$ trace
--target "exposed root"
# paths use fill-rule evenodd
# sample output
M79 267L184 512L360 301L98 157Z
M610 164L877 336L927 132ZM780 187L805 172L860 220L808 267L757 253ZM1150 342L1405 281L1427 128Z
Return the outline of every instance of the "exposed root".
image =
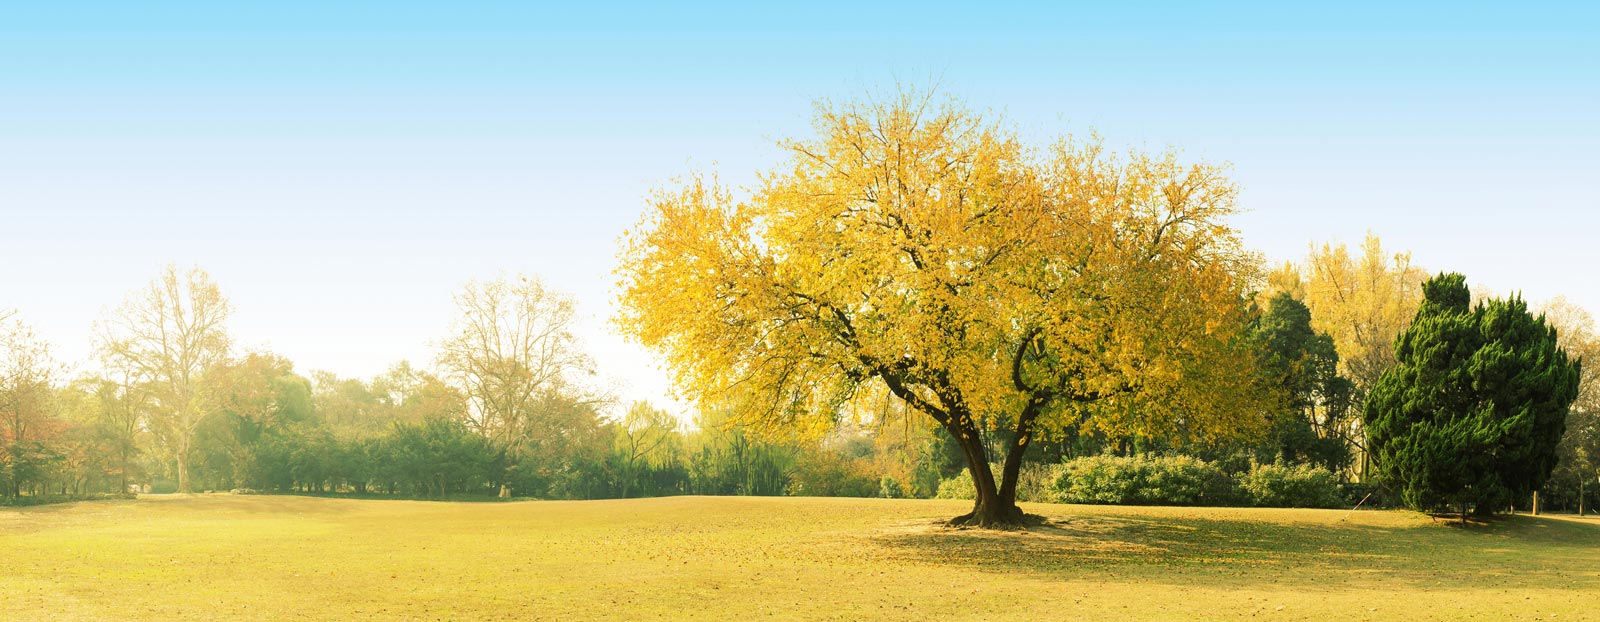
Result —
M968 529L972 528L1005 531L1025 531L1030 528L1048 524L1048 520L1044 516L1025 514L1018 508L1012 507L1009 512L995 513L974 511L953 518L945 522L946 527L954 529Z

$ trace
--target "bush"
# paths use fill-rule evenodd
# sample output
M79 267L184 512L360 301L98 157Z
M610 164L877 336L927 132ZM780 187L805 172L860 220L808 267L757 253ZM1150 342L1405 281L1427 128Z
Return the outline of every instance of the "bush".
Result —
M1216 466L1199 459L1187 456L1140 456L1124 457L1103 455L1074 459L1063 464L1052 487L1057 498L1064 502L1103 504L1174 505L1231 505L1237 503L1239 495L1234 481Z
M938 487L936 498L943 499L954 499L971 500L975 498L975 486L969 471L964 469L955 476L942 481Z
M1059 466L1032 464L1026 464L1020 469L1017 486L1017 502L1057 503L1057 496L1052 489L1051 483L1055 477ZM935 497L942 499L954 499L971 500L975 498L975 487L969 470L963 469L955 476L945 479L939 484ZM991 464L991 469L999 485L1002 471L1001 465Z
M862 460L846 458L835 452L823 451L803 454L797 466L789 479L787 494L799 496L861 497L881 496L881 482L870 473L870 465Z
M879 496L883 498L888 498L892 499L905 497L904 488L898 480L890 476L885 476L880 480Z
M1323 467L1304 464L1288 465L1280 463L1258 464L1240 478L1241 487L1254 505L1268 507L1301 507L1332 508L1345 506L1335 475Z
M1024 464L1019 473L1017 488L1017 501L1022 502L1053 503L1061 502L1053 487L1063 465L1035 464Z

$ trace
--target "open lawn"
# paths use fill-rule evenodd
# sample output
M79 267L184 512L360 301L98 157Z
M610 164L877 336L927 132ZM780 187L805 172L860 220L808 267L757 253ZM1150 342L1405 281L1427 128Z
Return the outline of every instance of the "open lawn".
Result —
M944 530L935 521L962 512L967 502L809 498L675 498L581 502L452 503L213 495L0 510L0 620L589 620L593 619L1172 620L1600 620L1600 523L1570 518L1524 516L1463 530L1405 512L1029 505L1026 510L1048 516L1054 525L1019 534Z

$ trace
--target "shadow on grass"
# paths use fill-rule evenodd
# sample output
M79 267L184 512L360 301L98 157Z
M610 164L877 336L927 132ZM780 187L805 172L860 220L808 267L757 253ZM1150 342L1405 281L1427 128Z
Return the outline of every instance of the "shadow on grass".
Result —
M962 566L989 572L1006 572L1064 579L1106 578L1175 585L1269 589L1279 586L1311 590L1328 590L1401 585L1439 589L1524 588L1600 590L1600 576L1591 564L1600 548L1600 524L1540 517L1518 516L1467 528L1420 522L1409 525L1379 526L1347 522L1275 522L1237 517L1211 519L1188 516L1088 514L1054 515L1049 523L1020 533L944 529L935 522L906 523L880 532L872 538L889 557L909 562Z

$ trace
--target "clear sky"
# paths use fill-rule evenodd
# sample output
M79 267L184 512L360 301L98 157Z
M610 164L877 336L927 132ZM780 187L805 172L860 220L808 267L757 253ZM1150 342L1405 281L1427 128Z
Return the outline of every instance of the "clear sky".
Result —
M625 397L661 400L667 384L648 356L608 333L616 239L640 215L648 190L692 170L718 170L723 179L744 184L779 158L773 139L806 134L813 100L855 98L902 84L938 87L980 109L993 109L1038 138L1098 130L1114 148L1180 148L1190 157L1232 163L1246 213L1236 220L1248 243L1275 260L1300 258L1314 241L1358 242L1368 229L1430 270L1455 270L1498 291L1522 290L1533 301L1560 294L1600 312L1600 143L1600 11L1590 5L1327 3L1055 3L1049 10L1025 4L917 2L867 8L851 2L705 4L697 7L463 2L0 2L0 308L15 308L71 362L88 358L92 322L169 262L205 266L237 308L231 328L240 345L270 348L309 369L366 377L403 358L427 364L452 315L452 295L467 279L530 272L579 299L589 349Z

